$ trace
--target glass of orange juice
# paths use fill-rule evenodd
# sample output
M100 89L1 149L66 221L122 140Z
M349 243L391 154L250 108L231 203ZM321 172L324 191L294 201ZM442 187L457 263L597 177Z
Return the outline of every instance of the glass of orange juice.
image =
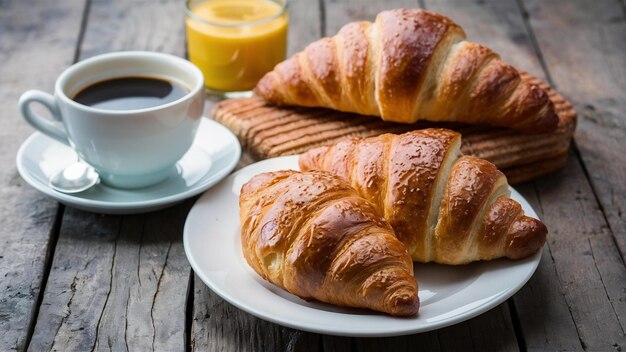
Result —
M188 54L190 61L200 68L204 76L206 89L211 94L227 97L243 96L248 95L265 73L271 71L276 64L285 59L288 21L287 8L287 0L188 0L186 4L186 29Z

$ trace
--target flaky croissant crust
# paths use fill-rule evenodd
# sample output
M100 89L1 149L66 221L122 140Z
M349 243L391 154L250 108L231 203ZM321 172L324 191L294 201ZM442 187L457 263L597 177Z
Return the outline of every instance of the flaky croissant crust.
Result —
M536 85L521 79L519 72L487 47L467 41L464 31L447 17L420 9L397 9L379 13L374 23L364 21L346 24L333 38L323 38L311 44L304 50L278 65L262 78L255 89L256 94L275 104L323 107L366 115L380 116L383 120L410 123L420 120L465 122L504 126L531 133L547 132L557 129L558 118L546 92Z
M314 299L342 306L368 308L398 316L411 316L417 314L419 303L416 280L413 276L412 261L404 245L396 238L390 226L375 210L371 203L359 196L355 190L339 177L327 173L317 172L300 173L293 171L280 171L257 175L242 187L240 198L240 207L242 248L245 259L257 274L276 285L304 299Z
M406 245L414 261L446 264L464 264L478 260L487 260L503 257L514 259L524 258L536 252L543 246L547 233L545 225L539 220L525 216L519 203L509 198L509 190L506 178L494 165L482 159L462 155L460 151L461 136L456 132L444 129L425 129L399 135L387 134L367 139L349 139L330 146L317 148L301 155L299 161L301 170L324 170L345 178L364 198L369 199L391 225L399 239Z

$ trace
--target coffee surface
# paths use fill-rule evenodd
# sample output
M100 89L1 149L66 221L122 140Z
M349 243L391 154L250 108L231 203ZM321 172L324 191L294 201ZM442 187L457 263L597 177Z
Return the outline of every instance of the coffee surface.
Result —
M164 78L131 76L110 79L98 82L83 88L73 98L73 100L84 105L96 108L108 110L132 110L148 108L166 104L180 99L188 93L188 89L176 82L169 81Z

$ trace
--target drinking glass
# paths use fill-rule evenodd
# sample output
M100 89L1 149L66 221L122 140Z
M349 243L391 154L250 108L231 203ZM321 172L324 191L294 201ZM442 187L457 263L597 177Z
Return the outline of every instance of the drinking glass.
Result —
M190 61L200 68L205 78L205 88L209 94L225 97L247 96L264 74L272 70L275 65L285 59L286 51L288 20L287 0L188 0L185 7L186 13L186 29L188 54Z

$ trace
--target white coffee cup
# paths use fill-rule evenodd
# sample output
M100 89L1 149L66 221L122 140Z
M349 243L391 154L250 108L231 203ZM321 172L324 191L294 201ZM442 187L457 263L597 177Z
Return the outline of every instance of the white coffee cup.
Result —
M138 188L153 185L166 179L174 172L175 164L191 147L197 131L203 111L204 101L203 75L198 68L186 60L170 55L152 52L129 51L111 53L93 57L75 64L63 72L56 81L54 95L35 90L26 91L19 99L19 108L24 118L34 127L43 133L73 148L81 158L97 170L103 182L114 187L125 188ZM153 76L175 81L186 87L189 91L184 97L169 103L148 108L122 111L101 109L83 105L71 99L76 94L85 87L108 79L134 76ZM58 123L32 112L31 105L34 101L44 105Z

